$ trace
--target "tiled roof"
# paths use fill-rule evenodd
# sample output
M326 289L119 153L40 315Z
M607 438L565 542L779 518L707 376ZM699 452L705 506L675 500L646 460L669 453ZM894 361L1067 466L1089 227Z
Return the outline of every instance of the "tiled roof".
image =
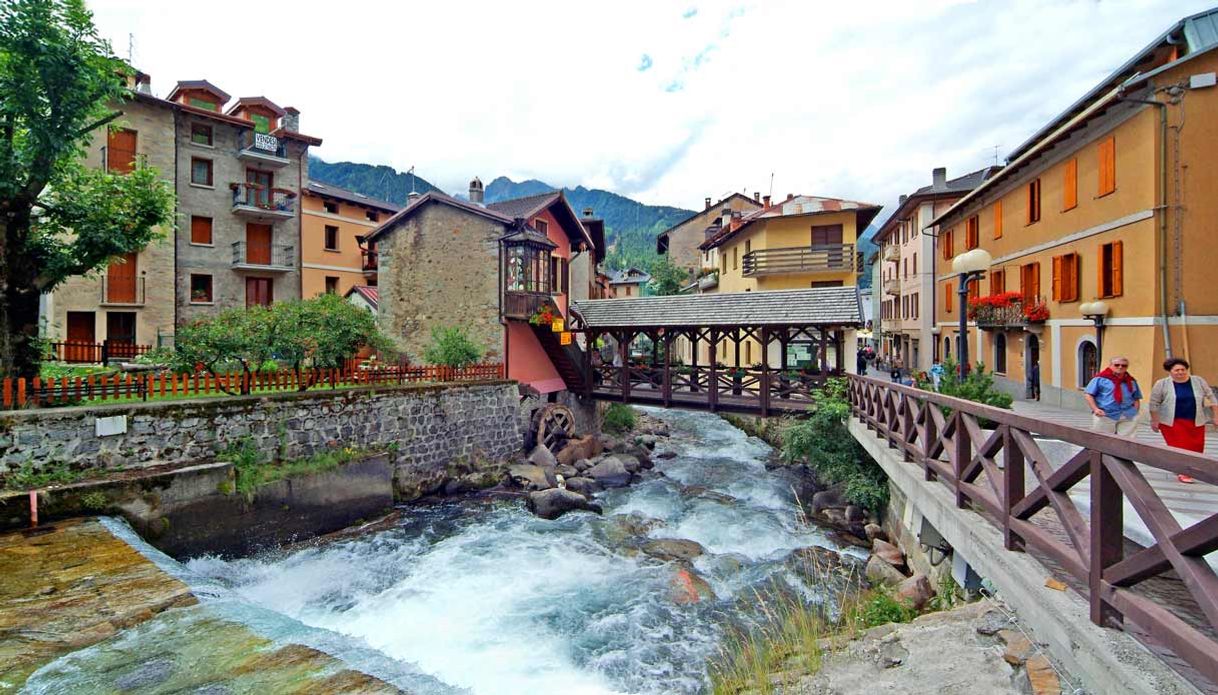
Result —
M305 191L319 195L331 197L357 204L394 212L401 210L402 206L391 202L367 196L360 193L332 185L310 180L306 182Z
M921 195L931 195L940 193L969 192L982 183L1001 167L991 166L945 182L944 187L937 188L932 184L918 189L910 197Z
M716 214L721 211L723 204L734 198L738 197L746 201L755 207L760 208L762 204L741 193L733 193L716 202L704 209L698 211L679 221L657 234L657 237L663 237L670 233L672 230L709 211L714 211Z
M486 204L487 208L511 218L521 217L526 218L530 217L547 207L560 195L560 191L553 191L545 193Z
M441 203L508 225L512 223L513 219L494 211L469 202L458 199L438 191L433 190L424 194L404 208L396 213L369 234L367 239L372 240L394 228L400 222L431 203Z
M856 286L736 293L719 293L579 301L571 305L582 318L587 328L674 327L757 325L861 325L863 321L861 304Z
M622 271L608 271L608 276L610 279L610 284L628 284L645 283L650 282L651 276L647 273L636 268L629 268Z
M221 107L231 99L231 96L213 84L206 80L183 80L178 82L174 88L166 98L166 100L172 101L177 94L181 91L191 89L200 89L208 91L222 99L222 102L216 106Z
M792 216L798 216L849 211L855 211L863 215L869 215L865 221L860 220L858 226L862 230L881 209L879 205L848 200L804 195L797 195L785 200L774 202L769 206L743 214L739 225L725 230L703 242L699 248L706 249L713 248L737 234L750 224L762 220Z
M358 294L365 299L374 310L378 308L379 298L378 287L356 285L349 290L346 296L349 297L353 294Z

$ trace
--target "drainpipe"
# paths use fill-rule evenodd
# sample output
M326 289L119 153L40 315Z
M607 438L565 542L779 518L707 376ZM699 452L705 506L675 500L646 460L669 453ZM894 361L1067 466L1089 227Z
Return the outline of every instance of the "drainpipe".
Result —
M1171 336L1168 323L1167 262L1167 189L1168 185L1167 164L1167 104L1156 100L1120 96L1120 101L1150 105L1158 107L1160 119L1160 150L1159 157L1160 179L1160 200L1155 210L1159 218L1159 280L1160 284L1159 299L1165 350L1165 356L1169 358L1173 355Z

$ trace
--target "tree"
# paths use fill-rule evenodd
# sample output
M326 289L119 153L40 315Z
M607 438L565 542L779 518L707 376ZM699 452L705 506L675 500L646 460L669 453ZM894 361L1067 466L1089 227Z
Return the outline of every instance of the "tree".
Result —
M465 327L453 326L446 327L436 326L431 330L432 343L425 348L424 358L428 363L455 368L461 368L475 363L482 357L482 350L468 335Z
M239 369L243 377L239 386L240 393L249 393L249 377L275 355L274 323L271 308L259 306L224 310L212 317L201 319L179 327L176 334L172 364L178 371L193 372L200 366L213 375L230 373L235 369ZM224 392L234 393L230 383Z
M689 282L689 271L674 264L669 256L665 255L656 260L651 267L651 279L648 286L653 295L665 296L678 294Z
M112 108L129 96L124 84L131 68L111 54L108 43L101 39L82 0L9 0L0 5L0 375L36 377L42 357L38 340L40 295L49 292L67 278L96 271L120 255L139 250L161 235L157 228L173 221L173 191L154 170L138 165L133 172L124 175L86 169L83 164L84 147L93 132L122 116Z

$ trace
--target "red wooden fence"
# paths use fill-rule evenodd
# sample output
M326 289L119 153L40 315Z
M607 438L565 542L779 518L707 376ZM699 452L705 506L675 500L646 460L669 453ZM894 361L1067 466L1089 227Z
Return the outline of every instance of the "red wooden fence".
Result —
M31 406L49 407L93 402L215 395L225 393L262 393L300 390L301 386L339 388L429 382L475 381L505 378L503 364L477 364L461 368L434 366L387 366L370 369L318 370L213 374L207 373L181 374L132 374L92 375L87 377L16 379L7 377L2 380L2 404L4 409Z

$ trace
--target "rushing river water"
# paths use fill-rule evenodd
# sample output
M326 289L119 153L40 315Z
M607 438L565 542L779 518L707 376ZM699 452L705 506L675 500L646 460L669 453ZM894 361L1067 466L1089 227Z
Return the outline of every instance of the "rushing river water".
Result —
M670 423L673 437L661 440L656 452L673 451L676 457L656 460L655 473L631 487L601 494L605 516L574 512L552 522L534 518L517 502L463 502L413 510L394 528L319 547L236 561L202 557L171 568L228 616L238 617L266 636L314 645L361 669L416 692L531 693L694 693L706 689L706 660L714 654L727 624L755 612L756 592L799 581L787 561L793 550L808 546L837 547L817 529L801 525L787 480L764 469L771 448L712 415L674 411L649 411ZM707 549L692 565L716 595L690 604L673 601L680 567L634 552L617 516L633 513L662 521L646 531L649 537L691 539ZM75 664L76 674L89 669L86 655ZM814 595L817 587L799 587Z

